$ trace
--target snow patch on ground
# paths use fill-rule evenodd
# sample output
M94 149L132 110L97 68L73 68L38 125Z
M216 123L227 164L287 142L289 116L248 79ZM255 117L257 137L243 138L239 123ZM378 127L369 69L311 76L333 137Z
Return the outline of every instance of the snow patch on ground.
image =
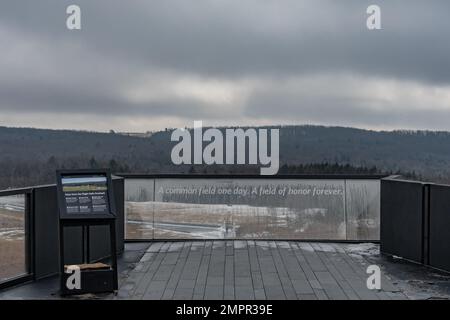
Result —
M247 242L245 241L234 241L234 249L243 249L247 248Z
M6 229L1 229L0 234L0 239L8 241L17 240L23 240L24 234L24 230L22 229L8 228L4 228Z
M346 246L345 247L345 251L350 255L355 257L368 256L374 256L379 255L379 245L378 245L374 243L361 243L359 244L350 244Z
M330 244L324 243L313 243L313 247L312 245L313 251L317 251L322 252L332 253L336 252L336 249L332 246Z
M311 245L302 243L299 243L298 245L300 249L306 251L311 252L315 252L315 250Z
M289 243L285 241L283 241L279 242L281 241L277 242L277 246L282 249L291 249L291 247Z
M183 248L184 244L183 242L175 242L171 244L167 251L168 252L175 252L179 251Z
M255 245L259 247L263 250L269 250L270 248L269 243L266 241L260 241L256 240L255 243Z

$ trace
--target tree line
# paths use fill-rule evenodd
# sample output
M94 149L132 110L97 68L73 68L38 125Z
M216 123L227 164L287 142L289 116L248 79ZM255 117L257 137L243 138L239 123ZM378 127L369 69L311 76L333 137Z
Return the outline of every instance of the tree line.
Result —
M62 130L48 130L28 128L14 128L0 127L0 189L54 183L56 169L99 168L106 167L117 173L205 173L209 174L230 173L259 174L259 166L249 165L176 166L172 164L170 154L175 143L170 140L172 129L140 135L123 134L112 131L108 133ZM374 131L351 128L314 126L271 126L263 128L280 128L280 174L293 173L315 174L321 173L401 174L407 178L450 183L450 132L414 131Z

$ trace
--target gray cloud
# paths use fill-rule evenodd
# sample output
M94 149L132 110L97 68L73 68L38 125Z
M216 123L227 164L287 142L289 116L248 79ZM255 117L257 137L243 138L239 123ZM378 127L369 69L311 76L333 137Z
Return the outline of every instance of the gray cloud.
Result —
M8 113L10 122L1 125L20 125L20 118L27 112L53 114L99 115L124 120L123 130L142 130L147 124L160 128L168 125L157 122L157 118L171 118L177 124L197 118L230 125L274 121L285 123L295 121L371 127L408 127L450 129L441 119L450 114L450 44L448 37L450 26L448 1L375 1L382 7L383 31L369 32L365 27L365 8L374 1L295 0L193 1L180 0L130 1L76 1L82 8L83 30L72 32L65 29L65 9L72 1L19 1L0 3L0 41L7 44L0 52L0 112ZM399 93L392 93L382 84L393 82L401 89ZM147 117L148 121L132 127L132 118ZM336 82L353 75L358 81ZM391 100L383 98L383 90L391 95ZM361 92L358 83L368 83ZM308 85L308 78L315 79L312 87ZM289 89L283 89L281 84L289 82ZM67 120L58 125L73 126ZM41 126L38 117L33 125ZM408 87L415 92L412 99ZM289 79L302 79L296 82Z
M435 130L449 130L448 119L450 119L450 110L435 109L427 108L410 110L407 106L399 106L399 108L392 108L388 110L390 111L367 107L367 104L377 103L372 100L346 99L327 98L317 99L303 99L301 100L290 97L270 96L260 95L252 101L246 111L246 115L250 118L256 118L271 119L276 123L284 119L291 119L290 123L308 123L328 125L333 125L337 123L359 127L380 129L393 128L420 128L422 129L431 128Z

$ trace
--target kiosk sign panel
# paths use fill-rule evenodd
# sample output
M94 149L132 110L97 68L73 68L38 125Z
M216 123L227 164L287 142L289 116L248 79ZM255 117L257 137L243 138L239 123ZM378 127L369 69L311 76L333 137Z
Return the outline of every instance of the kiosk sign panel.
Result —
M60 172L58 178L58 195L60 203L60 216L67 219L78 218L84 219L97 218L107 218L112 216L114 211L111 207L111 186L110 177L107 172L79 172L75 173L67 172Z
M76 177L62 177L62 188L64 196L66 212L68 214L105 214L109 213L109 208L107 180L106 176L90 176L80 177L74 176Z

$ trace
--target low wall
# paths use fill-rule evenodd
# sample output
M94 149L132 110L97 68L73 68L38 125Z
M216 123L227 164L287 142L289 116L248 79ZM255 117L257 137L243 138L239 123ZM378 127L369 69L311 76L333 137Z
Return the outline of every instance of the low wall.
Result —
M381 251L387 254L394 255L446 271L450 271L450 186L410 181L404 181L392 179L382 179L381 184L381 224L380 235Z
M423 262L424 255L423 244L423 199L424 188L422 183L383 179L381 183L380 241L381 251L388 254L400 256L413 261Z
M429 263L431 266L445 270L450 271L450 186L436 185L430 185L429 194Z

